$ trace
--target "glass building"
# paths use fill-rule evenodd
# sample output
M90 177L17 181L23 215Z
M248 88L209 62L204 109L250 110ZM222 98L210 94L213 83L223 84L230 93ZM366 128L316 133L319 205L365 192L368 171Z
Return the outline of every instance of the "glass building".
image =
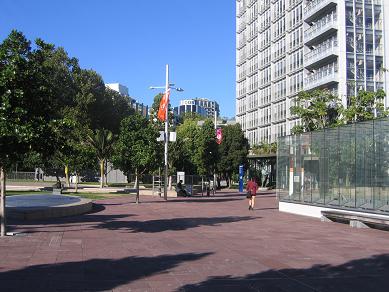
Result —
M374 91L381 88L389 92L389 73L387 69L389 62L389 38L387 34L389 30L389 0L236 0L236 120L241 126L251 145L276 141L278 137L290 134L293 127L301 121L290 112L290 107L294 105L297 94L303 90L326 89L339 97L346 108L349 103L349 99L361 90ZM385 100L385 107L389 106L389 95Z
M278 142L277 167L277 195L280 201L280 211L282 203L295 203L304 209L302 205L351 210L362 212L389 214L389 118L354 124L291 136L279 137Z

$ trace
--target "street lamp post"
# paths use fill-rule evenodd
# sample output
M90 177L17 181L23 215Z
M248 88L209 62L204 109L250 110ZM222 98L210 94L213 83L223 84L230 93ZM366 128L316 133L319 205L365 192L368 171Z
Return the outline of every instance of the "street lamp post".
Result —
M164 142L164 200L167 200L167 194L168 174L168 151L169 133L168 128L169 124L168 109L169 108L168 103L166 107L165 118ZM160 89L164 88L165 90L165 97L167 98L169 90L173 89L177 91L181 92L184 90L181 88L177 88L173 86L175 84L170 84L169 81L169 66L170 65L166 64L166 82L164 87L161 86L157 87L152 86L150 89Z

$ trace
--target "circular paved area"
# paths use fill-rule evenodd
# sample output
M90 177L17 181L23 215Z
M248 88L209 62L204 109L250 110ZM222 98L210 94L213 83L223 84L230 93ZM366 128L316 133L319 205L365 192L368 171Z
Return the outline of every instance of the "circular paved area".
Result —
M176 198L165 202L157 197L141 196L141 204L135 205L133 196L98 201L101 208L98 212L77 216L51 220L30 222L10 221L13 231L24 232L24 236L0 238L0 285L4 291L224 291L386 291L389 286L389 232L369 229L353 229L344 224L320 222L316 219L278 212L275 195L263 193L257 197L257 205L255 211L248 211L246 199L241 195L225 192L209 198Z

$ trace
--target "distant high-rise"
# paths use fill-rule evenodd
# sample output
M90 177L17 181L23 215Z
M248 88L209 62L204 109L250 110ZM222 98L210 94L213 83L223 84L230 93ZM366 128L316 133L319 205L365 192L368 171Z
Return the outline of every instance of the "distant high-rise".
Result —
M218 116L220 115L220 111L218 103L216 101L212 101L205 98L196 98L192 99L189 99L181 100L179 106L174 108L175 114L180 115L185 114L183 113L189 112L196 113L204 117L213 118L216 111L216 115Z
M148 106L138 102L134 99L129 96L129 92L127 87L119 83L107 83L109 84L105 84L105 86L119 93L124 96L128 97L130 102L131 107L136 111L140 113L140 114L144 116L148 116Z
M270 142L276 141L277 137L289 134L291 129L300 121L289 112L299 91L325 88L340 96L344 106L347 106L349 97L354 95L360 90L374 91L382 87L389 94L387 81L389 77L386 69L389 63L389 41L389 21L385 21L384 15L389 16L389 0L236 0L236 42L237 46L236 75L236 119L240 124L251 144L257 144L263 141ZM387 98L384 105L388 106Z

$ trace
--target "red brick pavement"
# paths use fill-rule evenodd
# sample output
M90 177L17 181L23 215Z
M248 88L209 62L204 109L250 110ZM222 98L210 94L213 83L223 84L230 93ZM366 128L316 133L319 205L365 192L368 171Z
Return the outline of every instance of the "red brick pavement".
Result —
M136 205L132 197L98 201L99 207L95 213L41 222L10 221L13 230L24 233L20 236L0 238L0 291L213 291L389 291L389 231L353 229L346 225L337 223L323 223L316 219L282 213L277 210L277 202L274 195L264 193L257 196L256 209L249 212L244 196L233 193L220 193L214 197L171 199L167 202L155 197L141 197L142 204Z

